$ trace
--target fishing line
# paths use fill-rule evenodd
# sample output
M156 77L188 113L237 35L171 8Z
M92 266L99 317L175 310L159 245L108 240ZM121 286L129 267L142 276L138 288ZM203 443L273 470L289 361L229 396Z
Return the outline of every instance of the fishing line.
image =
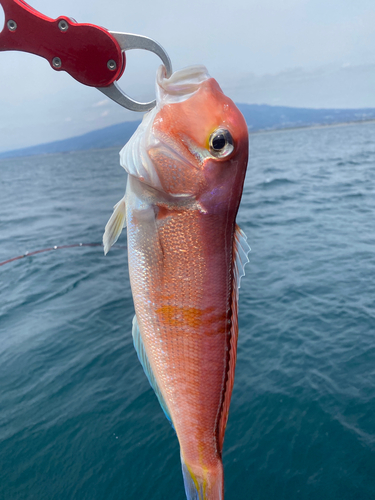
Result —
M83 247L103 247L103 243L78 243L80 244L63 245L50 247L42 249L37 250L32 252L28 252L28 251L23 254L6 260L2 262L0 262L0 266L10 263L14 261L18 260L38 254L51 251L70 248ZM127 247L124 245L115 245L111 248L121 248L125 249Z

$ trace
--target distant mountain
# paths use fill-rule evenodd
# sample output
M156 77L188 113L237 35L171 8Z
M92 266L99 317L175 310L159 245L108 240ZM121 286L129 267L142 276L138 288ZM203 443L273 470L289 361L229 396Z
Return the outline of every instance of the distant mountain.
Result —
M265 130L273 130L300 127L306 127L318 125L330 125L342 123L366 121L375 119L375 108L351 109L321 109L301 108L277 106L238 104L238 106L245 118L250 132Z
M245 118L250 132L285 129L299 127L307 127L317 125L328 125L375 120L375 108L351 109L315 109L251 104L237 104ZM139 125L138 121L117 124L79 136L36 146L0 153L0 159L5 158L35 155L108 148L113 147L122 147L129 139Z
M140 121L126 122L114 125L98 130L87 133L83 135L58 141L6 152L0 153L0 159L5 158L36 155L68 152L95 149L103 149L113 147L121 147L126 143L139 125Z

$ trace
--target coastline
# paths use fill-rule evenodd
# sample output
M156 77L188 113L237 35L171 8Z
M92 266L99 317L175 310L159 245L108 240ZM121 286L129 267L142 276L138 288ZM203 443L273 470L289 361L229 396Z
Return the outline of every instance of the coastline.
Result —
M303 125L299 126L268 129L256 130L252 131L248 129L249 135L268 133L275 133L306 129L316 129L329 128L350 126L364 124L368 124L375 123L375 119L369 119L367 120L360 120L345 122L326 124Z

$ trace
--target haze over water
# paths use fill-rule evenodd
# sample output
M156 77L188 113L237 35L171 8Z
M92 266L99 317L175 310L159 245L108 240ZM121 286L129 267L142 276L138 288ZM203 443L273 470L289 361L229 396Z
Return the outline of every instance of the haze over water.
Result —
M226 500L332 500L371 499L375 498L375 232L375 124L256 134L250 136L250 162L238 220L253 250L241 284L239 313L240 331L236 377L224 448ZM105 258L101 248L82 247L46 253L0 266L0 499L11 500L160 500L185 500L177 440L162 412L142 370L131 342L131 321L134 313L128 276L126 250L114 247ZM83 242L99 242L113 206L123 195L126 175L118 162L118 150L111 150L0 160L0 261L39 248ZM118 244L126 245L125 233Z

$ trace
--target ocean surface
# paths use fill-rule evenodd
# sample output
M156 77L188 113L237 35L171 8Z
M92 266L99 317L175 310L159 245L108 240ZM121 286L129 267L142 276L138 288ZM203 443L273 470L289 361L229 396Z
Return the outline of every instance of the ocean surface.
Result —
M357 125L254 134L250 138L250 161L238 222L247 234L252 251L241 286L239 313L240 332L236 377L224 448L226 500L366 500L375 498L375 124ZM131 322L134 313L127 268L125 233L105 258L101 247L80 247L43 253L0 266L0 500L185 500L177 439L157 403L132 347ZM5 160L0 161L0 261L50 246L99 242L114 204L122 197L127 177L118 162L118 150L112 149Z

